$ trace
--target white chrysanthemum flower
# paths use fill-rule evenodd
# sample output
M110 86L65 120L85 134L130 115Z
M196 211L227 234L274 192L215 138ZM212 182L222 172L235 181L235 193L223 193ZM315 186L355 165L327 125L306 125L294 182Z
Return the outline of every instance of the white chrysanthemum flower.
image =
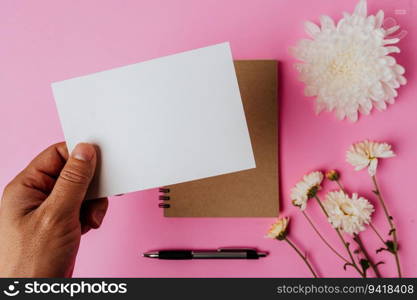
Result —
M368 115L373 106L380 110L385 110L388 103L394 103L398 87L407 83L404 75L405 70L389 53L400 53L400 48L391 45L399 42L399 38L389 37L399 29L398 25L385 29L382 26L384 19L384 13L381 9L376 15L367 15L367 5L366 0L360 0L353 14L344 13L344 17L335 25L334 21L328 16L320 16L321 27L311 22L305 22L305 29L312 39L302 39L297 46L291 49L294 56L303 62L295 65L300 73L300 80L306 83L305 96L316 96L316 114L320 113L322 110L335 111L337 118L342 120L346 117L355 123L358 118L358 112Z
M352 145L347 152L346 158L347 162L354 166L357 171L362 169L368 167L368 171L371 177L375 175L378 163L378 158L388 158L396 156L391 149L391 145L384 143L380 143L366 140Z
M371 215L374 210L373 205L369 203L369 201L362 197L358 197L356 193L352 194L352 199L342 191L335 191L327 193L326 200L323 204L324 207L329 216L329 221L334 228L338 228L349 234L356 234L365 229L364 224L369 224L371 220Z
M284 239L287 233L287 229L289 221L289 218L287 217L281 217L283 218L279 218L275 223L271 225L271 227L268 232L266 236L268 238L277 239L281 240Z
M291 199L293 204L303 210L306 208L307 202L308 199L313 198L321 187L320 185L323 179L323 172L316 171L308 174L303 177L303 179L294 186L291 191Z

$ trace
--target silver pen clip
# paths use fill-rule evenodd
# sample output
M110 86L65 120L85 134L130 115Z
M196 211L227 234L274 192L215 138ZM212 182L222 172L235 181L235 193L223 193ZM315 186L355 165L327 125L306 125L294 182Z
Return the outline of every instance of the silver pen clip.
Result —
M247 248L235 247L222 247L217 249L218 252L238 252L243 251L241 252L248 251L257 251L257 249L256 248L252 248L246 247Z

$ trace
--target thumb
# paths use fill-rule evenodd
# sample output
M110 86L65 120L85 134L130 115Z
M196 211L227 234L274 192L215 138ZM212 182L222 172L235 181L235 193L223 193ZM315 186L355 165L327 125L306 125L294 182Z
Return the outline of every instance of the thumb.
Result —
M74 212L79 213L83 201L95 171L97 158L95 147L93 145L85 143L80 143L75 147L66 163L61 171L59 176L50 195L46 201L48 206L53 208L62 213L66 214L70 212Z

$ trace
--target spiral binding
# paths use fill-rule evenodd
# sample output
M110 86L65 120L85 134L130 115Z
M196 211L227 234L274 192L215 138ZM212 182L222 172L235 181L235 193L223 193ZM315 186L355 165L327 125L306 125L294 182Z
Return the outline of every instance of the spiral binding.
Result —
M166 188L159 188L159 193L161 193L161 195L159 195L159 200L164 201L158 204L159 208L169 208L171 204L165 203L165 201L169 201L170 200L170 196L166 195L170 192L170 189Z

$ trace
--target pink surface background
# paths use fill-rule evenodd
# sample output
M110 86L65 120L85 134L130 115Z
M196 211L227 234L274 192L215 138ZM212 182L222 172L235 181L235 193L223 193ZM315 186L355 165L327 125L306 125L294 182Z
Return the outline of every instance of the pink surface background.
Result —
M315 169L337 168L343 172L343 181L350 191L357 191L376 204L366 172L355 172L344 161L345 151L352 142L368 138L392 143L398 156L382 162L378 171L382 188L398 227L403 271L406 276L417 276L417 252L415 183L417 137L415 133L417 104L415 37L416 23L415 0L369 0L369 10L373 13L382 7L388 16L394 16L410 34L398 44L403 51L395 57L406 67L409 84L400 89L397 103L384 112L375 112L355 124L337 121L333 115L326 113L318 117L313 114L313 101L302 95L303 84L296 80L297 75L293 67L294 59L288 54L288 47L307 35L303 32L303 20L318 20L319 15L326 14L339 19L342 11L352 12L357 0L340 1L328 0L201 1L53 1L21 1L3 0L0 4L0 139L0 190L39 152L50 144L64 140L50 86L52 82L229 40L235 59L276 59L280 60L280 147L281 155L282 214L292 216L291 237L306 251L322 276L357 276L351 270L343 271L341 262L322 244L296 209L289 204L289 190L305 172ZM176 277L251 277L310 277L308 270L288 245L263 238L273 219L171 219L162 217L162 212L157 206L157 190L148 190L110 199L110 207L102 228L83 237L74 276ZM271 253L268 258L255 261L160 261L141 258L140 253L152 249L174 247L209 248L238 245L258 247ZM332 242L342 251L336 236L322 216L316 204L311 202L309 212ZM384 276L395 276L395 266L390 255L380 254L387 263L380 268ZM368 230L362 235L372 253L379 246L377 238ZM373 223L384 232L388 230L378 204ZM405 9L405 14L395 15L395 9Z

